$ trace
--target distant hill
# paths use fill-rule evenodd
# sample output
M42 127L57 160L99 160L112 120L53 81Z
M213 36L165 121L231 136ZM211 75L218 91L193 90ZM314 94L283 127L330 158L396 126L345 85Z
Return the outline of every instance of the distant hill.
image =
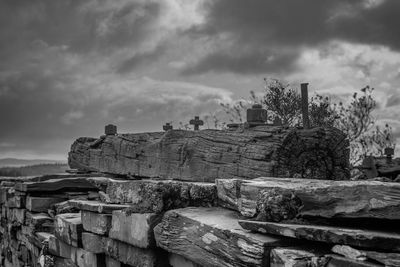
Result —
M0 170L0 177L11 177L28 176L32 176L50 174L63 173L70 167L66 164L60 163L50 163L48 164L40 164L28 166L16 167L1 167Z
M31 160L12 158L3 158L1 159L0 160L0 167L16 167L29 166L41 164L51 164L60 163L65 164L65 162L53 160L41 159L31 159Z

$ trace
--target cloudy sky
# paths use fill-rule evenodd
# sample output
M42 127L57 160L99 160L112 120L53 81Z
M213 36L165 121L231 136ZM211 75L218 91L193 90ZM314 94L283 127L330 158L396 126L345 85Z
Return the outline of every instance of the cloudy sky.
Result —
M374 87L379 106L375 118L390 123L398 136L400 131L400 0L211 0L75 0L0 0L0 157L39 158L65 159L71 143L79 136L100 136L106 123L115 123L121 132L159 131L165 121L173 121L175 126L195 115L204 116L216 110L219 103L247 97L250 90L263 91L263 78L279 78L296 86L301 82L309 82L311 91L345 97L367 85Z

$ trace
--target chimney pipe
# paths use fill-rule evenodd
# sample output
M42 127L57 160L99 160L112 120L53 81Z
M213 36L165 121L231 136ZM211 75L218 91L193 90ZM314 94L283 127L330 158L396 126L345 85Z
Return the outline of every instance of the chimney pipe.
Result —
M308 108L308 83L302 83L301 85L301 89L302 107L302 112L303 126L305 129L309 129L310 127L309 117Z

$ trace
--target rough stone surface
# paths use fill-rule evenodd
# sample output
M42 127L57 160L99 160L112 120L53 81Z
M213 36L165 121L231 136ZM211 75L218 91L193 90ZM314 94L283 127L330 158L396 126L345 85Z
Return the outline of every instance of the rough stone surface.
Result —
M81 218L81 213L66 213L64 214L60 214L55 217L55 236L63 241L69 245L76 247L81 247L82 235L83 229Z
M301 129L272 126L259 126L249 129L240 128L236 131L226 130L207 130L195 131L173 130L165 132L130 134L123 134L116 136L107 136L103 139L87 138L79 138L72 144L69 156L69 167L83 170L151 178L162 178L193 181L212 182L217 178L242 178L249 179L262 176L285 177L292 177L296 176L321 179L349 179L349 163L348 142L344 134L335 128L325 128Z
M300 247L298 248L275 248L271 250L270 262L270 266L275 267L325 267L329 259L325 257L323 253L316 251L313 249L309 249Z
M237 187L231 187L232 193L228 193L232 195L239 196L237 209L246 217L255 218L262 221L278 221L292 219L298 216L302 217L307 216L329 218L353 218L396 219L400 219L400 184L374 181L335 181L306 179L284 178L269 178L264 177L251 180L241 181L239 193ZM232 183L230 180L217 180L217 184ZM227 193L218 193L224 199ZM225 186L224 191L229 189ZM232 207L235 201L231 202ZM218 186L219 189L224 186Z
M202 266L263 266L268 263L269 259L270 248L273 247L287 244L287 240L265 235L250 233L244 230L238 225L236 212L220 208L185 208L166 212L161 223L156 226L154 230L156 241L158 246L168 251L182 256Z
M329 226L309 225L283 224L267 222L244 221L240 220L239 224L245 229L261 233L278 235L300 239L337 244L342 244L366 248L373 248L378 247L381 249L392 251L400 251L400 234L386 232L365 230L342 228Z
M200 183L182 182L167 180L163 181L145 180L136 180L138 181L111 182L108 184L107 193L112 203L127 203L131 204L130 211L136 213L159 213L170 209L179 208L190 206L215 206L216 204L217 197L215 184L207 183Z
M144 248L154 247L155 244L153 230L154 226L160 221L162 216L160 214L146 213L142 214L138 213L131 213L124 211L114 211L112 217L112 227L108 236L113 239L119 240L137 247Z
M111 224L112 216L109 214L102 214L89 211L81 211L83 228L86 231L101 235L105 235L107 236L109 231L111 228Z
M83 233L82 234L82 242L83 248L87 251L97 254L102 253L104 252L104 248L103 237L92 233L85 232Z

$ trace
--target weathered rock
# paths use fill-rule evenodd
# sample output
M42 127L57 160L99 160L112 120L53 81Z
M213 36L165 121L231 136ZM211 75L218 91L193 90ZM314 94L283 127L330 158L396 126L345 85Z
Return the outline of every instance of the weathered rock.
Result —
M13 222L20 224L24 224L25 223L26 211L27 210L23 209L14 208L12 209L8 209L8 221Z
M66 213L64 214L60 214L55 217L55 236L63 241L69 245L76 247L81 247L82 245L81 240L82 242L82 236L83 228L81 218L81 213Z
M91 233L85 232L83 233L82 234L82 242L83 248L87 251L97 254L103 253L104 252L104 248L103 237L99 235Z
M373 251L361 251L364 252L367 256L367 258L381 263L385 265L386 266L395 267L400 266L400 254L396 253L384 253Z
M33 212L47 212L47 210L51 208L52 205L61 202L65 201L66 200L61 198L45 197L36 197L28 196L26 199L26 209Z
M327 255L329 258L329 260L325 267L372 267L382 267L382 265L381 264L371 263L373 262L359 261L355 260L344 257L333 255Z
M84 190L97 190L97 188L85 178L70 178L66 179L56 179L48 180L40 182L33 182L17 183L14 188L19 191L26 192L53 192L61 190L66 190L70 189L75 190L79 189Z
M271 250L270 261L270 266L275 267L325 267L329 259L322 253L314 249L300 248L302 247L297 248L295 247L293 248L275 248Z
M182 256L202 266L263 266L268 263L270 248L287 244L287 240L258 234L250 233L242 229L238 224L235 212L220 208L185 208L166 212L161 222L154 229L156 241L158 246L168 251Z
M386 266L392 266L390 267L400 266L400 254L398 253L388 253L372 251L366 250L356 249L349 246L343 246L335 245L332 249L333 252L340 254L348 258L359 260L359 259L364 260L368 259L371 260L382 263Z
M382 249L393 251L400 251L400 234L384 232L364 230L333 227L329 226L307 225L284 224L265 222L246 221L240 220L239 224L245 229L261 233L278 235L300 239L304 239L313 241L317 241L336 244L342 244L366 248L373 248L378 247Z
M345 245L336 245L332 248L332 252L339 254L348 258L361 261L365 261L367 259L366 254L349 246Z
M259 126L249 129L240 128L236 131L226 130L209 130L195 131L173 130L165 132L133 134L122 134L115 136L107 136L103 139L87 138L79 138L73 144L69 153L69 164L71 168L115 174L154 178L163 178L194 181L212 182L217 178L242 178L249 179L262 176L285 177L301 176L301 177L329 179L349 179L348 149L349 144L344 134L337 129L328 128L299 129L283 127Z
M167 254L162 251L158 250L138 248L120 241L115 240L108 238L104 238L105 254L123 263L134 266L159 267L167 267L168 263Z
M50 236L48 243L48 250L51 255L57 256L62 258L69 259L75 264L80 267L94 267L103 266L102 262L99 262L96 254L85 250L81 248L74 247L62 241L55 236Z
M69 203L72 206L78 209L79 210L101 213L106 214L111 214L114 210L118 210L125 209L131 207L131 205L115 204L107 204L99 201L79 200L70 200Z
M111 224L112 216L109 214L103 214L87 211L83 211L81 212L82 216L82 220L83 228L86 231L91 232L96 234L105 235L107 236L109 231L111 228Z
M232 193L228 194L239 196L238 203L238 209L242 215L264 221L279 221L292 219L296 217L302 217L306 216L330 218L365 218L388 219L392 220L396 219L400 219L400 184L372 181L335 181L303 179L287 178L269 178L264 177L240 182L240 192L238 193L238 187L231 187ZM228 180L217 180L218 188L223 187L223 184L233 184ZM218 194L224 197L227 195L228 186L225 186L224 193ZM233 207L235 203L231 201Z
M217 197L215 184L207 183L200 183L182 182L167 180L163 181L145 180L139 180L135 181L118 181L110 182L107 188L107 193L112 203L127 203L131 204L130 211L136 213L159 213L166 210L191 206L203 206L208 207L217 205L216 204Z
M49 237L48 246L49 253L52 255L64 258L69 258L72 252L70 251L74 248L73 247L62 241L55 236L54 235Z
M243 180L241 179L216 179L215 184L216 182L218 201L218 205L227 208L234 210L238 210L239 208L241 195L240 194L240 187Z
M109 233L110 238L125 242L134 246L142 248L147 248L152 247L155 245L153 229L156 224L160 222L162 216L158 214L148 213L141 214L139 213L132 213L124 211L114 211L112 217L112 227Z

